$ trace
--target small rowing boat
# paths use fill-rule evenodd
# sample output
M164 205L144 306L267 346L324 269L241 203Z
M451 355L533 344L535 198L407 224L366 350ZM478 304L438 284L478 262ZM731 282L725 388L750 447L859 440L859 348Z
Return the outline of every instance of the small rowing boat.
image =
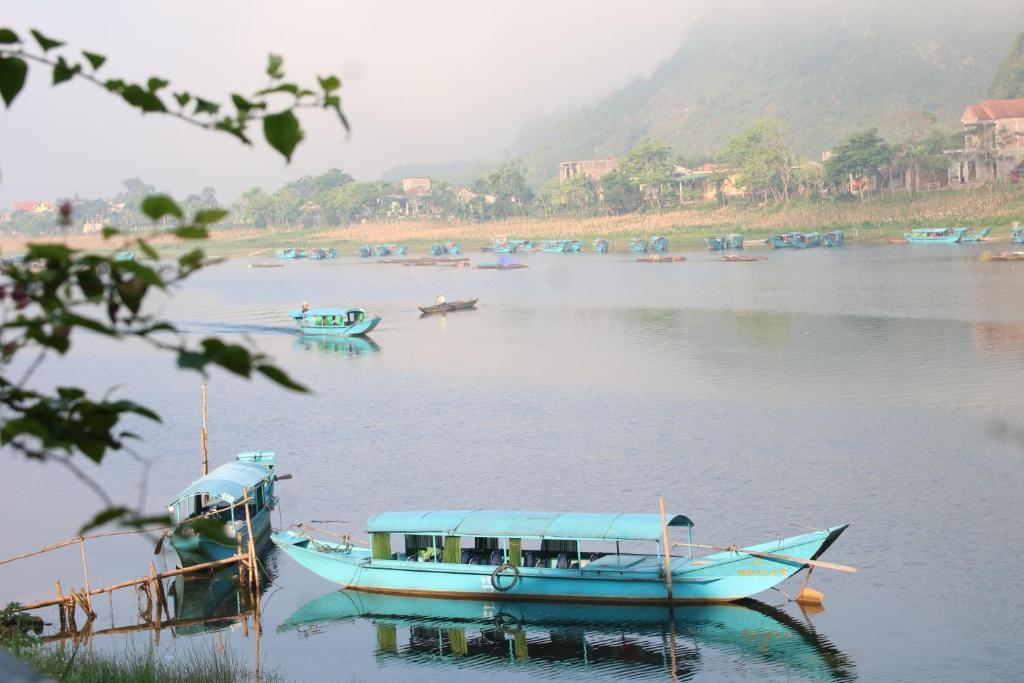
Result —
M1020 251L1008 252L1004 251L996 254L991 254L986 252L981 255L980 260L985 261L996 261L1000 262L1007 261L1024 261L1024 251Z
M437 302L433 305L418 308L425 315L444 313L459 310L470 309L476 306L478 299L462 300L449 302L445 301L444 297L439 296Z
M686 256L676 255L671 256L660 254L652 254L650 255L641 256L636 258L636 262L660 263L679 262L686 261Z
M657 604L696 602L730 602L767 591L803 569L818 567L851 572L855 568L818 560L847 528L845 524L745 547L693 544L691 519L683 515L456 510L452 511L384 512L368 520L369 548L356 548L344 537L337 542L290 531L273 533L272 540L285 554L321 577L349 589L366 592L443 598L602 603ZM622 550L621 544L657 544L653 554ZM671 530L685 530L685 541L672 542ZM392 534L404 541L402 550L392 551ZM696 557L693 548L709 549L716 552ZM671 555L675 547L685 548L684 554Z
M482 262L474 266L474 268L479 269L509 270L514 269L519 269L528 267L527 264L515 261L509 261L507 262Z
M767 260L767 257L759 256L753 256L733 254L728 254L720 257L719 261L728 262L749 262Z

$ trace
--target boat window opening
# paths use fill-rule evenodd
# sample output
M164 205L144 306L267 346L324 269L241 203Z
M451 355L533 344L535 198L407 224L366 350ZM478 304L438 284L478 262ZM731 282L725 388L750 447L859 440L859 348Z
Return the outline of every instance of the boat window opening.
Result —
M264 489L262 485L257 488L256 497L256 507L257 511L263 510L265 503L265 498Z

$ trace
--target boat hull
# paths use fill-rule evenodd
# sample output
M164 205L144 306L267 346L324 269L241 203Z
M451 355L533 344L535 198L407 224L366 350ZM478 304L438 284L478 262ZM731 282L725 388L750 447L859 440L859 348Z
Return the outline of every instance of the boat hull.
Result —
M367 334L377 327L381 320L380 317L367 318L357 323L347 326L323 326L309 323L299 319L298 323L300 330L303 334L320 335L349 336L358 336Z
M423 314L430 314L443 313L460 310L475 308L478 299L472 299L474 300L460 301L434 305L419 308Z
M285 553L321 577L352 590L402 595L510 601L591 602L633 604L666 604L669 600L660 560L652 556L609 556L582 569L519 568L519 581L511 582L512 576L505 572L497 582L508 590L497 590L492 580L493 566L395 560L371 560L368 550L354 549L346 551L337 544L307 539L291 532L276 532L271 538ZM814 559L830 545L846 527L842 526L745 548L736 552L724 552L699 558L673 557L672 602L727 602L751 596L771 588L806 566L798 561L786 561L753 556L743 551L778 552L799 559Z
M235 545L222 545L207 536L200 536L193 533L186 535L180 527L170 537L170 544L176 556L177 566L184 567L230 558L237 553L238 549ZM259 551L268 544L271 528L271 508L267 506L251 518L254 542ZM248 547L248 534L243 524L240 531L242 547Z

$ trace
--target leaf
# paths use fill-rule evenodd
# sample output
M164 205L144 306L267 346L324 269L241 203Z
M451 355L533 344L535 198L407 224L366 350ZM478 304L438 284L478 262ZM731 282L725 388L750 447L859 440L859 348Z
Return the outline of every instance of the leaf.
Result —
M69 80L82 70L81 64L76 64L73 66L69 65L61 55L53 69L53 85L57 85L61 83Z
M179 93L175 93L174 96L180 107L185 107L191 99L190 93L184 91Z
M299 123L293 112L289 109L277 114L269 114L263 120L264 135L268 143L279 152L290 162L292 154L304 136Z
M340 88L341 86L341 81L336 76L332 75L327 77L318 77L318 80L325 93L329 93Z
M156 77L151 77L147 83L147 87L149 91L154 93L170 84L169 81Z
M29 67L26 62L18 58L0 58L0 93L8 109L12 102L24 85Z
M228 215L228 211L224 209L215 208L198 211L195 216L194 222L205 225L215 223L221 220Z
M5 28L0 28L0 44L4 44L17 43L21 41L16 34L12 30Z
M252 357L249 351L242 346L225 343L219 338L204 338L201 343L207 362L214 363L235 374L245 377L250 377L252 363Z
M291 379L286 373L275 366L267 364L256 365L257 370L272 381L285 388L298 392L306 393L309 389Z
M89 62L93 69L93 70L97 70L106 62L106 57L98 54L83 50L82 53Z
M184 526L189 527L195 530L196 534L220 545L228 546L234 548L236 543L236 539L232 537L227 536L224 531L225 525L223 521L210 517L199 518L186 522Z
M102 526L114 520L127 516L130 512L128 508L121 506L113 506L105 509L96 514L92 519L79 529L78 535L82 535L91 530Z
M244 143L251 146L251 142L244 133L244 129L243 124L237 124L231 119L226 117L215 124L215 128L226 132L234 136Z
M195 108L194 113L198 114L202 113L217 114L220 105L203 99L196 96L195 101Z
M38 259L61 261L68 261L76 251L62 244L51 244L33 243L28 245L29 249L25 257L26 262Z
M284 75L281 69L283 65L283 59L280 55L270 54L268 60L268 64L266 72L272 79L281 79Z
M114 227L110 226L104 226L102 229L102 235L104 239L108 239L113 236L121 234L120 230Z
M332 95L324 98L324 107L334 109L346 131L350 131L350 125L341 108L340 103L341 105L340 97L336 95Z
M208 232L206 228L202 226L183 226L175 229L172 234L182 239L204 239L208 237Z
M30 32L33 36L44 52L57 47L64 45L64 43L47 37L45 36L35 29L31 29Z
M112 261L111 266L112 270L124 273L130 273L147 285L153 285L161 288L165 288L166 284L160 276L158 272L148 266L133 260L127 260L125 261Z
M300 91L299 86L293 83L284 83L273 87L261 90L256 93L256 96L264 96L270 94L281 92L285 92L297 96Z
M144 112L166 112L166 107L157 95L150 91L145 90L141 86L134 84L130 84L123 87L120 91L123 99L130 104L140 109Z
M166 215L171 215L182 219L183 214L180 208L168 195L163 194L149 195L144 199L141 205L141 210L155 222Z
M144 239L137 239L137 244L146 257L154 261L159 261L159 256L155 249L144 240Z
M200 249L194 249L179 257L179 267L183 270L192 270L198 268L202 263L205 253Z

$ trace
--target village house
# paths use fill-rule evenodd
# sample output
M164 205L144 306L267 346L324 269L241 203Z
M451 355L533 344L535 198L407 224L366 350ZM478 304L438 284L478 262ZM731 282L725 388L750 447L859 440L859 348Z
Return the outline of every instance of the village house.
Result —
M56 211L56 203L45 201L16 201L14 204L14 212L23 211L31 213L42 213Z
M968 106L961 119L964 129L964 145L962 149L946 152L951 161L949 172L950 182L964 184L991 182L1020 182L1024 169L1024 99L988 100Z
M560 162L559 167L559 177L560 181L565 181L570 179L579 175L584 175L597 180L618 168L618 159L613 157L608 159L573 161Z

